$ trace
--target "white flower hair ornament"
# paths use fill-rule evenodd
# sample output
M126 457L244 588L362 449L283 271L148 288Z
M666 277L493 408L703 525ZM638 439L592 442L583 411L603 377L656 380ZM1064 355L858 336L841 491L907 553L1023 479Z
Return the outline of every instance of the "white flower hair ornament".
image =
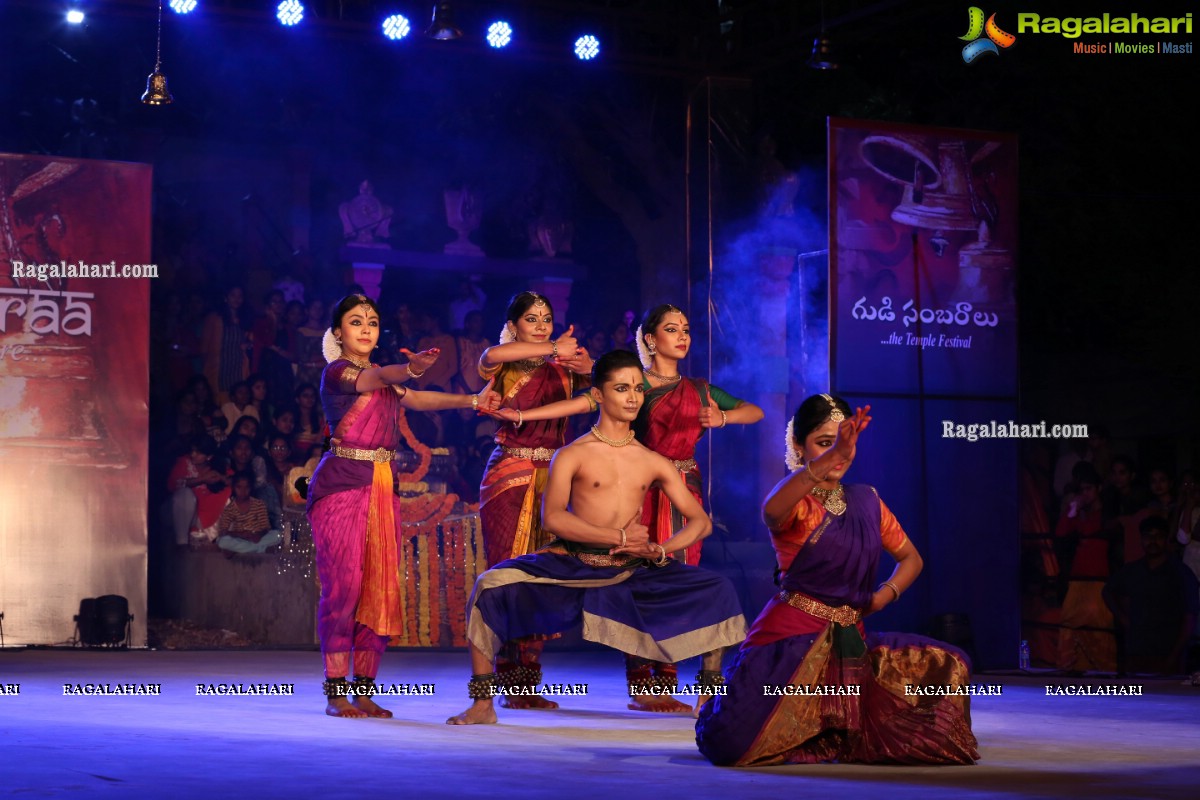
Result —
M653 365L653 358L644 341L643 327L639 323L635 336L635 343L639 359L644 369L650 369Z
M327 363L331 363L336 360L342 357L342 347L340 342L335 336L331 328L326 330L322 340L322 352Z
M517 339L515 329L515 325L507 321L503 326L498 339L498 344L505 344L515 342Z
M785 435L785 464L790 473L798 470L802 465L801 457L794 444L794 416L787 423Z

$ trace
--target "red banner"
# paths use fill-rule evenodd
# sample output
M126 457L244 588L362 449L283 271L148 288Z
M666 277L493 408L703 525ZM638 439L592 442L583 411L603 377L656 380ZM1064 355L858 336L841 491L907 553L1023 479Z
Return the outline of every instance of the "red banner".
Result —
M149 279L157 273L150 261L151 167L144 165L0 154L0 601L6 644L58 644L73 638L81 599L109 595L124 595L134 616L132 642L145 644L147 545L147 462Z

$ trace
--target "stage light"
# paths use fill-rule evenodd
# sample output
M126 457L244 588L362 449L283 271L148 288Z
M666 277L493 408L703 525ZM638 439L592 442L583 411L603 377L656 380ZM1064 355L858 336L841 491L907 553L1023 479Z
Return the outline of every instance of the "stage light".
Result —
M427 37L443 41L458 39L462 37L462 31L456 25L454 21L454 15L451 3L447 2L439 2L434 5L431 25L424 31Z
M125 597L116 595L107 595L96 598L96 610L98 621L98 631L101 643L108 645L127 645L129 636L129 626L133 618L128 609L128 602Z
M839 68L834 53L834 49L829 37L823 33L814 40L813 51L807 62L809 68L821 70L834 70Z
M188 14L195 10L197 6L197 0L170 0L169 6L176 14L184 15Z
M285 0L277 6L277 17L284 26L293 26L301 22L304 16L305 9L302 3L297 0Z
M405 16L398 14L393 14L382 21L382 29L385 37L391 40L398 40L407 36L411 29L409 21Z
M84 11L77 9L69 9L66 15L66 20L69 24L73 24L77 25L83 22L85 18Z
M591 60L598 56L600 52L600 41L594 36L589 34L579 37L574 44L574 52L579 59L586 61Z
M504 47L511 43L513 31L510 25L504 21L497 21L488 26L486 40L491 47L499 49Z
M146 90L140 99L143 104L158 106L173 103L173 98L169 90L166 77L161 71L161 42L162 20L162 0L159 0L157 27L156 56L156 62L153 72L148 76Z

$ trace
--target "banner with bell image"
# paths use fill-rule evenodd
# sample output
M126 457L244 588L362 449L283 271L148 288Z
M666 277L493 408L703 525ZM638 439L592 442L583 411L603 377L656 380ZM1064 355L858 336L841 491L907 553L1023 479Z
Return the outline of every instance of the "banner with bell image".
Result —
M1017 144L1016 135L841 119L829 120L831 277L831 369L837 386L846 392L884 392L892 394L1015 397L1017 387L1017 320L1015 296L1017 261Z
M151 167L147 165L33 156L0 154L0 612L4 613L4 644L64 644L75 636L75 619L85 598L125 598L133 618L131 643L142 646L146 641L148 356L149 278L121 276L149 272Z

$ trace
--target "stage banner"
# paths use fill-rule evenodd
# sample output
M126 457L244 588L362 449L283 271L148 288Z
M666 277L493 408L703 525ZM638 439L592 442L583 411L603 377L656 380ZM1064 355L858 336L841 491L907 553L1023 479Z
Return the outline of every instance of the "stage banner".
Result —
M1015 286L1017 235L1017 144L1015 135L840 119L829 120L831 253L831 368L842 391L989 397L1014 397L1017 387L1017 344Z
M76 637L75 618L84 599L113 595L124 597L132 614L131 641L137 647L146 642L148 357L149 281L158 271L150 262L151 167L147 165L0 154L0 607L5 645L66 643ZM99 606L118 630L125 621L117 606L107 601Z
M1017 141L1014 135L841 119L829 120L830 275L830 365L832 390L855 406L871 404L874 420L858 447L852 480L873 485L924 557L925 571L904 599L881 612L878 628L926 632L965 647L980 667L1014 667L1019 635L1017 481L1017 440L1000 438L972 441L952 435L960 426L1016 423L1018 375L1015 285L1017 242ZM893 565L886 559L879 580L885 579Z

